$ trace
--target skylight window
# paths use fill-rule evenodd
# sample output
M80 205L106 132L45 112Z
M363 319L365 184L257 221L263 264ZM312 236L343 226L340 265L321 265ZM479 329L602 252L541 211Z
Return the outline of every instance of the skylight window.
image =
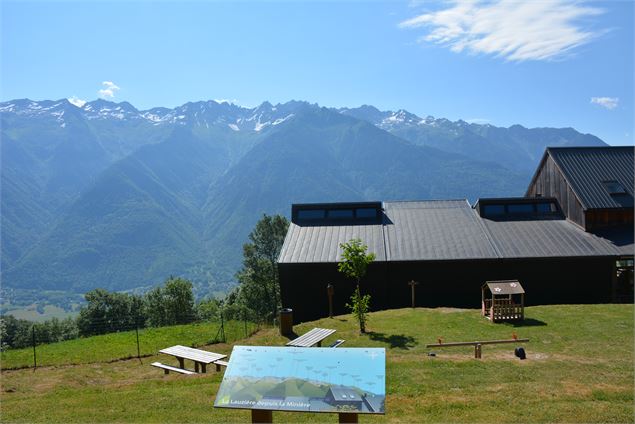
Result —
M627 193L625 189L622 184L617 181L612 180L610 181L603 181L603 183L609 194L625 194Z
M542 202L536 204L536 208L538 213L544 213L557 212L557 209L555 203L551 202Z
M501 215L505 214L505 205L499 204L493 204L489 205L484 205L483 208L483 214L488 216L491 215Z
M352 209L333 209L327 211L327 216L328 218L337 219L352 219L354 215Z
M373 219L377 218L377 209L373 208L359 208L357 209L356 210L356 217L358 218L369 219Z
M505 219L518 219L541 216L545 217L555 217L559 210L555 201L546 199L534 199L524 198L522 199L514 198L508 199L495 199L497 202L489 203L487 198L480 206L479 212L482 217L496 220Z
M298 219L303 220L312 220L323 219L325 215L325 210L323 209L309 209L305 210L302 210L298 211Z
M508 210L508 213L513 214L529 214L534 213L534 204L527 204L522 203L518 204L510 204L507 206Z

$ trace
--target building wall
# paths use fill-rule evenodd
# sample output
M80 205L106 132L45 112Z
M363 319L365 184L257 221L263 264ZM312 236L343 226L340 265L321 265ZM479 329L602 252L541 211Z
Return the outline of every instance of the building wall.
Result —
M311 263L307 264L278 264L281 292L281 299L283 308L293 308L294 323L306 321L328 316L328 305L327 286L330 282L334 287L334 315L340 315L350 312L345 306L356 287L355 282L345 277L337 268L337 263ZM386 309L387 285L386 262L375 262L369 265L366 276L361 282L360 287L362 294L371 294L373 309Z
M411 303L411 290L408 281L413 280L420 282L416 287L416 305L423 307L447 307L480 308L482 284L487 280L518 279L526 290L525 305L595 303L607 303L611 301L614 258L561 258L502 260L446 261L425 261L374 263L369 268L367 276L362 283L362 292L371 294L371 310L409 307ZM326 286L330 281L335 287L334 310L336 315L348 313L345 304L354 290L355 284L341 275L337 270L337 264L279 264L282 305L294 309L294 323L306 321L328 316L328 301Z
M599 230L606 227L610 226L632 224L633 222L634 213L633 208L626 208L624 209L600 209L586 210L585 215L586 230L589 231Z
M561 172L549 154L546 159L539 169L536 177L529 187L526 194L527 197L536 197L539 195L542 197L555 197L558 201L563 212L567 218L584 228L585 228L585 215L581 204L577 198Z

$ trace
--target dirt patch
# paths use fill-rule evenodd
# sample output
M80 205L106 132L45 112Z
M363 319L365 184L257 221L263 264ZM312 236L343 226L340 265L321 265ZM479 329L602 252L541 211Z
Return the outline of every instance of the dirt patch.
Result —
M433 311L443 313L452 313L463 312L470 311L467 309L454 308L444 307L440 307L438 308L434 308Z

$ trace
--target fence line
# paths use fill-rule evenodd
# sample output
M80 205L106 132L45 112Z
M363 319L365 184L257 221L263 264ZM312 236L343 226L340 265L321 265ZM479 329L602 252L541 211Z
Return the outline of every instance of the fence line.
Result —
M151 334L173 326L159 327L145 327L137 324L133 325L122 325L115 331L83 337L78 337L70 340L82 339L89 337L111 336L119 333L130 332L130 343L125 345L129 347L130 354L126 356L123 349L118 357L106 358L100 360L88 361L88 363L101 362L109 362L113 360L126 359L135 357L140 359L145 356L156 354L158 350L148 351L147 344L145 353L142 347L144 343L152 345L154 339ZM32 361L28 364L23 363L17 366L7 365L6 369L17 368L38 368L38 361L40 366L47 365L47 353L53 345L60 342L42 342L42 334L38 335L37 325L31 325L31 335ZM223 314L219 314L220 321L212 320L201 320L181 325L218 324L218 329L213 339L206 339L193 330L189 333L200 340L195 342L196 346L220 343L226 343L228 339L227 326L228 322L224 319ZM243 319L238 321L234 320L232 324L231 339L236 340L249 337L260 329L262 323L248 321L243 313ZM97 319L87 328L99 331L109 328L109 319ZM177 335L169 339L174 340L173 344L191 344L191 338L185 335L179 336L177 329L173 329ZM12 351L17 351L21 349L9 349L2 353L10 357ZM6 362L3 357L3 370Z

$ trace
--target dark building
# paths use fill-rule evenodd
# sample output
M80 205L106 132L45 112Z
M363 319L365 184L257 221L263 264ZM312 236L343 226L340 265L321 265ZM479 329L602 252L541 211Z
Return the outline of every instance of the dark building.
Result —
M633 225L634 147L582 147L578 148L547 148L526 193L526 197L556 197L566 217L586 230L592 232L601 231L609 227L630 226L631 238Z
M479 308L481 284L489 280L520 280L526 292L526 305L569 303L598 303L616 301L619 294L632 300L632 270L630 288L620 288L617 269L620 260L629 260L632 269L633 244L632 231L629 238L622 229L624 224L602 227L602 231L619 228L619 237L608 238L588 232L569 217L556 196L549 197L545 190L539 197L480 199L473 207L465 200L341 203L292 205L292 220L278 262L283 306L293 308L296 322L328 316L327 283L335 286L334 309L336 314L348 312L345 307L355 284L338 272L337 266L341 253L339 245L353 238L360 238L376 256L362 282L362 291L372 295L372 310L408 307L411 302L409 280L420 282L416 287L416 306L445 306ZM628 193L632 195L632 173L633 161L631 148L631 184Z

